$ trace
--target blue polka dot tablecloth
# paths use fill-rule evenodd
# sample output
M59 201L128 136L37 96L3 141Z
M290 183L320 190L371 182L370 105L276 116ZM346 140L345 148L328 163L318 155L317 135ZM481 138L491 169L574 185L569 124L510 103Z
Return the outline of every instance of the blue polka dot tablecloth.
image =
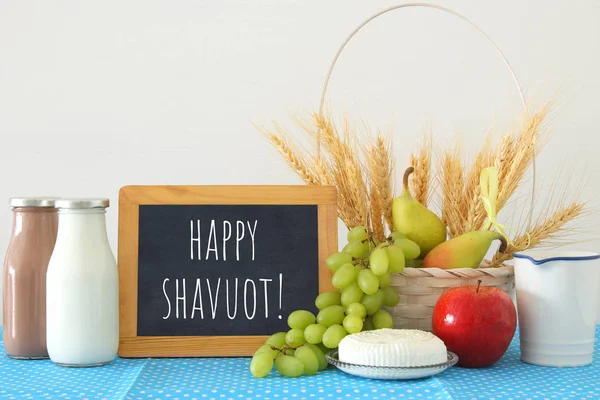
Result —
M600 327L596 333L595 362L589 366L577 368L553 368L532 366L520 362L517 335L505 355L495 366L483 369L466 369L454 367L435 377L411 381L379 381L352 377L332 367L316 375L297 378L283 378L275 372L262 379L252 379L248 369L250 358L146 359L117 359L107 366L98 368L74 369L55 366L50 360L34 361L21 361L9 359L0 348L0 399L150 399L154 400L231 399L324 399L328 400L373 399L389 400L394 399L444 400L463 399L490 400L543 399L600 399Z

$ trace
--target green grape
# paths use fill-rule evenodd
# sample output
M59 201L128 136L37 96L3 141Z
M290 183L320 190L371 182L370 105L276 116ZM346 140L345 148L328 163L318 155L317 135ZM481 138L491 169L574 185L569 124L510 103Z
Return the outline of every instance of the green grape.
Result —
M270 354L273 359L281 352L278 350L272 349L270 345L262 345L255 353L255 355L262 353L266 353Z
M272 352L274 351L271 347L270 345L266 345L266 344L261 346L256 350L255 354L257 354L263 352Z
M267 375L272 370L274 361L269 353L264 352L262 353L258 353L254 355L251 361L250 366L250 371L253 376L257 378L261 378Z
M295 349L286 349L284 353L286 355L290 356L294 356L295 352Z
M394 325L392 316L386 311L384 310L379 310L374 314L372 318L375 329L380 329L387 328L392 329Z
M364 305L360 303L353 303L348 306L346 310L346 315L354 315L359 317L363 319L367 316L367 311Z
M343 252L350 254L352 257L357 258L361 258L365 254L365 250L362 242L360 241L351 241L343 248Z
M363 269L359 274L357 279L359 287L366 295L373 294L378 290L379 286L379 281L376 275L369 269Z
M389 243L387 242L381 242L383 243L379 243L375 248L376 249L386 248L389 247Z
M332 284L335 288L342 289L348 286L356 280L357 273L355 268L350 262L340 267L334 274L332 278Z
M340 342L347 334L347 333L343 326L338 324L329 326L327 330L323 336L323 344L328 348L332 349L338 347Z
M365 307L368 315L372 315L376 313L381 307L383 303L383 290L378 290L377 292L371 295L368 294L364 296L361 302Z
M297 329L305 329L309 325L315 323L315 318L314 314L308 311L304 310L297 310L293 312L288 316L288 324L290 328Z
M359 286L358 283L355 282L343 289L341 295L341 302L343 306L347 307L353 303L359 303L362 299L364 293Z
M368 317L364 320L363 327L363 331L367 331L374 330L374 326L373 324L372 317Z
M371 254L369 258L369 262L371 270L377 276L385 274L388 271L389 263L388 255L386 250L382 248L374 250Z
M378 276L379 283L379 287L381 288L385 288L390 286L391 285L392 275L391 277L391 272L388 271L388 272L382 275Z
M329 327L335 324L341 324L344 318L344 310L342 306L330 306L321 310L317 316L317 323Z
M348 315L344 318L343 325L344 329L349 333L357 333L361 331L363 326L363 319L356 315Z
M298 359L292 356L282 355L276 360L275 364L277 369L283 376L290 377L298 377L304 373L304 364Z
M362 226L357 226L350 230L347 235L347 239L349 242L357 240L357 241L361 241L361 242L368 239L368 235L366 227Z
M317 344L319 345L315 345L318 347L322 350L323 354L326 354L331 350L322 343Z
M289 346L296 347L300 346L306 343L306 339L304 337L304 330L302 329L295 328L289 330L286 335L286 342Z
M395 288L389 286L387 287L382 289L383 295L383 305L389 307L395 307L399 302L399 295Z
M334 291L327 291L319 294L315 300L315 306L320 310L333 305L341 305L341 293L336 290Z
M399 239L406 238L406 235L398 231L395 231L391 233L389 237L394 241Z
M319 369L319 361L317 356L311 348L304 346L300 346L302 347L297 348L295 352L294 357L298 359L303 363L304 367L304 373L307 375L312 375L316 373Z
M363 248L363 256L366 255L368 255L375 246L371 243L368 241L364 241L366 242L362 242Z
M266 340L265 344L268 345L281 349L286 343L286 336L287 332L279 332L272 335Z
M311 324L305 328L304 332L304 336L307 342L311 344L317 344L322 341L322 337L327 328L326 326L319 324Z
M352 263L352 257L349 253L345 252L339 252L331 255L326 259L326 264L331 271L336 271L343 265L347 263Z
M390 272L395 273L399 273L403 271L405 267L406 262L404 253L401 246L397 245L387 246L386 250L389 260L389 268Z
M326 360L324 351L318 345L308 343L303 346L306 347L311 348L317 357L319 364L319 370L323 370L327 368L328 364L327 360Z
M421 251L418 245L413 241L409 239L403 238L395 241L394 245L399 246L402 250L406 259L415 259L419 256Z

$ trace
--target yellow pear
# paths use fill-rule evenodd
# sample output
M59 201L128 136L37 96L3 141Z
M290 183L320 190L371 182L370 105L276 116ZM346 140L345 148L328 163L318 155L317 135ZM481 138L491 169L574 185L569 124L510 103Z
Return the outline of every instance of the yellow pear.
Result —
M438 216L426 207L413 198L408 187L408 181L410 174L414 171L414 167L409 167L405 172L403 180L403 190L402 195L396 198L393 203L393 221L394 229L404 234L409 239L417 243L421 250L420 257L424 257L435 247L446 240L447 235L445 226Z
M501 241L499 252L503 253L507 247L507 241L501 234L496 231L472 231L449 240L439 245L428 254L423 261L423 268L440 268L444 269L461 268L477 268L481 263L491 245L492 241L497 240Z

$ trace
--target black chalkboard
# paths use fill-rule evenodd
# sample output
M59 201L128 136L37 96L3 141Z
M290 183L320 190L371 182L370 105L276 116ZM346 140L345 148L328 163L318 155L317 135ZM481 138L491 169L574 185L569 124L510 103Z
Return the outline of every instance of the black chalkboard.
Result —
M204 205L139 205L138 284L137 336L218 336L267 335L287 329L286 318L291 311L298 309L314 310L314 300L319 292L319 268L318 205Z

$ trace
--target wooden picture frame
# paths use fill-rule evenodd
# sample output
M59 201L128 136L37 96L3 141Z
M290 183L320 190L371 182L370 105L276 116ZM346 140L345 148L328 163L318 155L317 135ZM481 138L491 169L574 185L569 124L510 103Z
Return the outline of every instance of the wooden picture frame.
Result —
M192 357L215 356L251 356L258 347L263 344L267 336L137 336L138 288L138 249L139 205L317 205L318 214L319 292L333 290L331 283L332 272L326 267L325 261L328 256L338 250L337 217L337 200L335 188L328 186L124 186L119 193L118 261L119 277L119 307L120 341L118 354L122 357Z

